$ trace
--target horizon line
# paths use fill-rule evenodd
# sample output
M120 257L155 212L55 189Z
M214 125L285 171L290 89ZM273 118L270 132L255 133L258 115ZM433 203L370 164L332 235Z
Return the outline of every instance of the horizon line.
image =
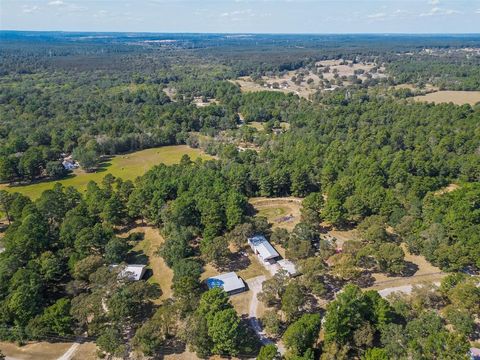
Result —
M414 32L410 33L406 32L317 32L284 32L286 33L278 32L204 32L188 31L184 32L180 31L114 31L101 30L99 31L93 30L40 30L18 29L0 29L0 32L24 32L47 33L88 33L121 34L183 34L194 35L198 34L215 35L428 35L432 36L441 35L461 35L480 36L480 32L473 32L469 33L461 32Z

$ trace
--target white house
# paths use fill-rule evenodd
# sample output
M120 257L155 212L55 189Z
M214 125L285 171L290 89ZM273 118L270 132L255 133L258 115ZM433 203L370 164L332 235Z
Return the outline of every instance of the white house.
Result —
M255 254L264 262L268 262L270 263L275 261L273 260L280 256L278 253L263 235L256 235L248 239L248 243Z
M121 278L126 278L131 280L136 281L140 280L144 275L146 270L146 265L138 264L129 264L131 265L126 265L119 274L118 277ZM119 266L119 265L114 264L116 265L111 265L111 268L115 268Z
M246 290L246 287L242 279L238 277L235 272L230 272L211 277L206 280L206 282L209 289L218 287L222 288L228 295L230 295L242 292Z
M73 160L72 155L64 157L64 158L62 162L63 167L67 170L73 170L79 167L79 163L77 161Z

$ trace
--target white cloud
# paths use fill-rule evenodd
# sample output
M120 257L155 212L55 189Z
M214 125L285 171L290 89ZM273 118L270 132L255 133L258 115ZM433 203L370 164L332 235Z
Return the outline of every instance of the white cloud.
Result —
M237 16L242 15L253 16L255 15L251 9L247 9L245 10L238 10L230 12L225 12L221 14L222 17Z
M451 9L447 9L438 7L434 7L428 12L419 14L420 17L433 16L446 16L460 14L463 12L457 10Z
M31 13L35 12L39 10L39 7L34 5L35 6L23 5L22 8L22 12L25 13Z
M480 8L475 11L477 12L475 13L480 14Z
M107 17L108 13L109 15L108 11L104 10L100 10L94 14L94 17L97 18L103 18Z
M64 2L61 0L51 0L53 1L49 1L48 4L48 5L53 6L57 6L64 5Z
M385 13L381 12L379 13L371 14L366 17L373 19L379 19L384 18L388 15Z
M438 5L440 2L440 0L429 0L428 3L432 5Z

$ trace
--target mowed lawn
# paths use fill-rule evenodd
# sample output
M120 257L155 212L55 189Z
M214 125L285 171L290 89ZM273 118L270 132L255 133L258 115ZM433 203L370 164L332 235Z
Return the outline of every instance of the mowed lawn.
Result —
M168 146L143 150L127 154L119 155L113 157L104 163L99 171L92 173L87 173L79 169L68 177L64 179L56 181L45 181L23 186L11 186L4 184L0 184L0 189L4 189L11 192L19 192L34 199L39 197L43 191L50 189L58 182L65 186L72 186L83 192L89 181L101 182L104 176L109 173L124 180L133 180L137 177L142 175L152 167L161 163L168 165L178 163L185 154L189 156L193 161L197 158L212 159L212 157L204 153L199 149L194 149L184 145L177 145L175 146Z

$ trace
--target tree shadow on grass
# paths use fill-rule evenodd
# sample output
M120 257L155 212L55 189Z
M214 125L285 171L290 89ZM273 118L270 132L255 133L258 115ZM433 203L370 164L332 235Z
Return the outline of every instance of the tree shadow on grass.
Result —
M405 265L405 267L401 274L402 277L409 277L414 275L419 269L418 265L412 262L408 261L404 261Z
M154 356L149 359L156 360L161 360L165 358L165 356L169 355L180 354L184 353L186 350L186 345L185 343L174 338L170 338L172 339L167 339L165 343L161 348L156 351Z
M243 255L243 252L237 252L235 253L231 253L227 262L222 266L222 270L233 271L240 271L246 269L251 263L251 261L248 256Z
M93 173L97 173L106 172L108 168L113 164L107 160L103 160L103 161L99 163L97 167L91 172Z
M141 250L135 251L137 250L133 250L128 253L127 258L127 263L132 264L137 264L148 265L148 258L146 254Z

